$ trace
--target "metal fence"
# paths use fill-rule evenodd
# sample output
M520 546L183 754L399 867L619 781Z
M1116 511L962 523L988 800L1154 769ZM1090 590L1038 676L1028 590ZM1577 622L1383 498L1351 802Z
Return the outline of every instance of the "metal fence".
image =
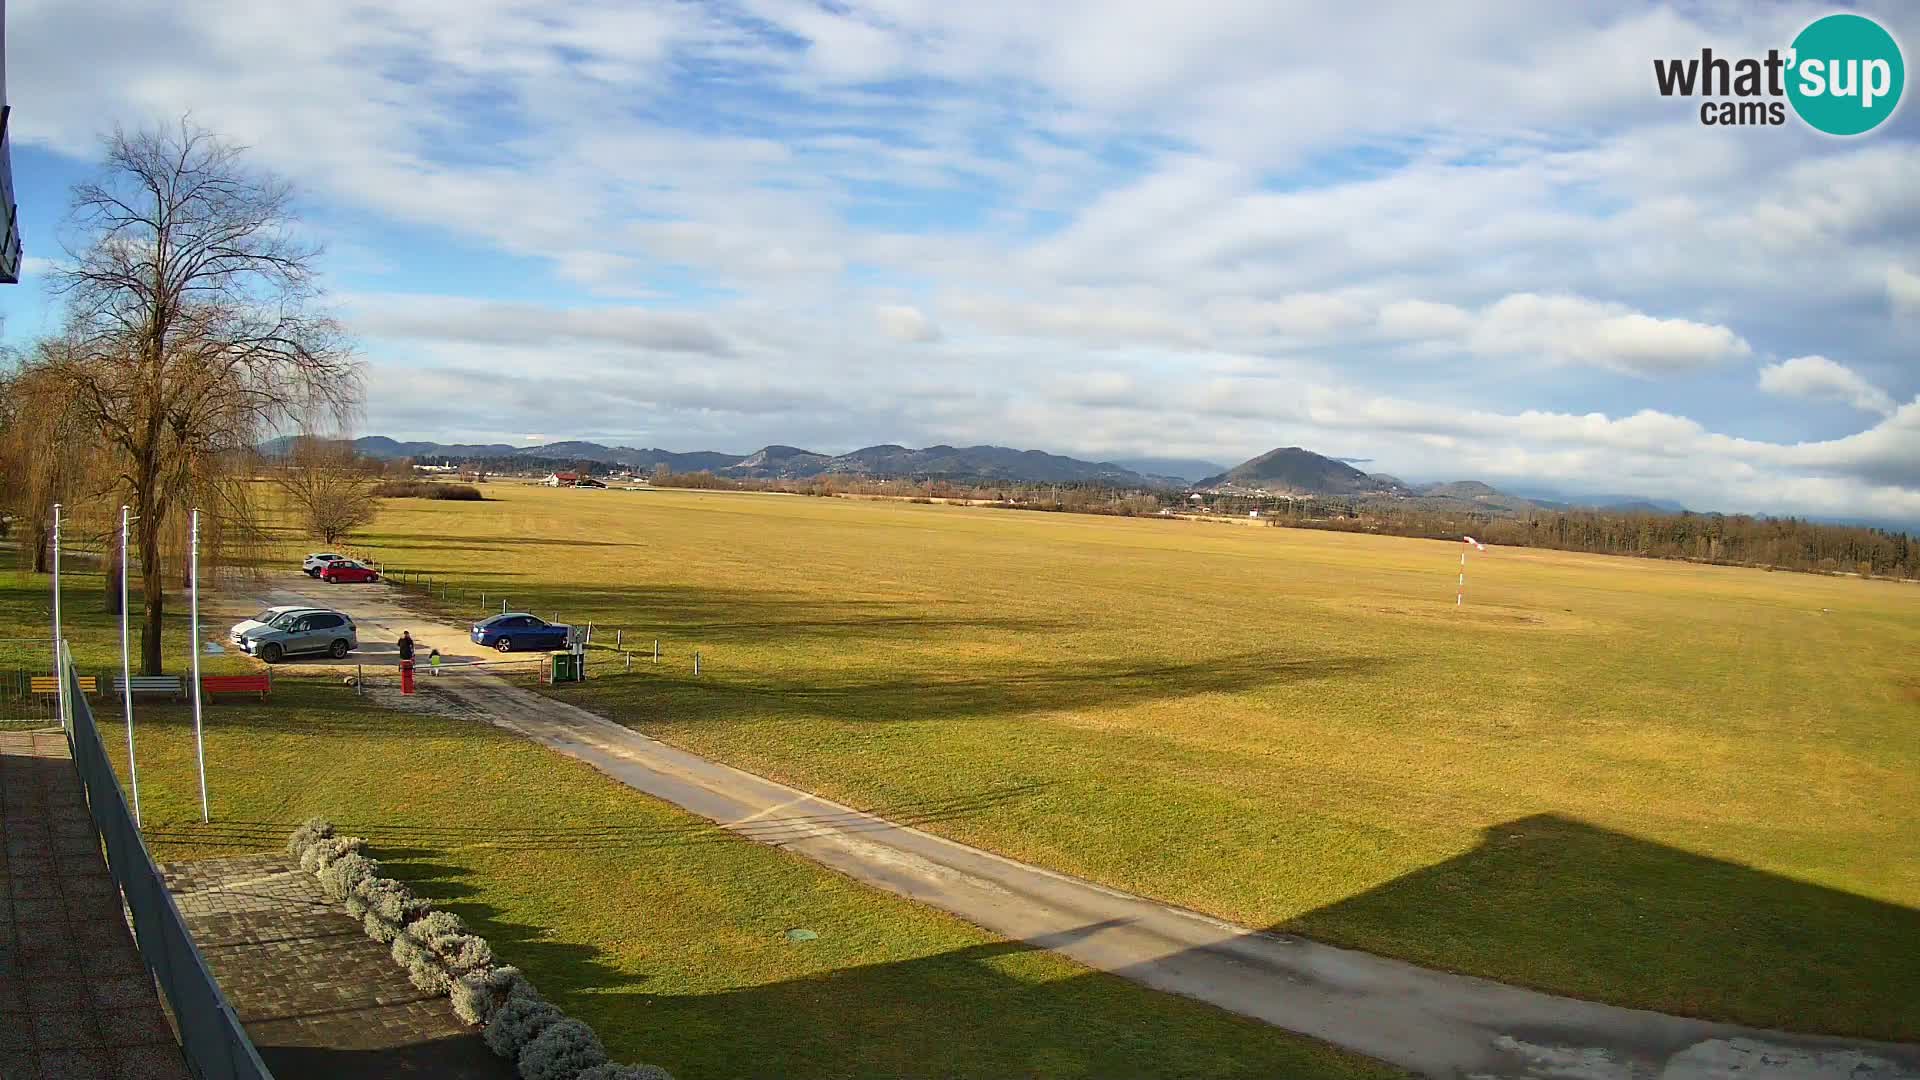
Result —
M179 910L139 833L101 740L86 695L80 692L79 677L63 647L71 723L67 730L73 758L84 787L92 819L105 846L109 867L130 912L139 952L172 1010L189 1067L199 1080L271 1080L271 1075L193 942Z
M54 672L52 640L48 636L37 636L32 638L0 637L0 730L17 730L54 726L60 723L57 694L47 692Z

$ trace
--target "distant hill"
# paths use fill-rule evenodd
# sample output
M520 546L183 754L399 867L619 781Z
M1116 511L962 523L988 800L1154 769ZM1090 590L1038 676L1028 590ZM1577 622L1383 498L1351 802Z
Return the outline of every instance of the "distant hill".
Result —
M1216 462L1196 459L1172 458L1126 458L1113 460L1113 464L1144 476L1170 479L1184 483L1190 483L1227 471L1227 466Z
M519 447L507 444L449 444L399 441L383 436L364 436L351 443L357 452L376 459L473 460L497 469L507 462L596 462L645 472L663 464L676 473L706 471L741 479L807 479L827 475L875 477L934 477L959 480L1106 485L1121 488L1177 487L1184 481L1171 476L1149 476L1111 462L1090 462L1040 451L991 446L956 447L941 445L918 449L892 444L872 446L834 456L787 445L771 445L746 455L707 451L680 453L655 448L611 447L583 440ZM282 457L295 439L284 436L261 445L262 453Z
M1355 495L1404 491L1391 477L1383 481L1341 461L1297 447L1285 447L1270 451L1223 472L1201 479L1196 486L1199 490L1229 492L1264 492L1299 495Z
M1040 451L991 446L956 447L940 445L919 449L884 443L833 457L786 446L770 446L720 471L724 475L762 479L808 479L825 475L880 477L919 477L1035 483L1101 484L1118 487L1170 486L1110 462L1090 462Z

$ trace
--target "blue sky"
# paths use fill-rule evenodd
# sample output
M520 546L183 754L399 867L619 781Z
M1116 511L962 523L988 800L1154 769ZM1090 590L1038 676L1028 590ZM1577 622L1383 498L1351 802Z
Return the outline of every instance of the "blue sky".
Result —
M232 5L194 0L130 12L101 0L14 0L7 10L8 90L29 280L0 294L6 339L19 345L58 322L58 303L38 283L58 260L66 189L92 165L102 131L192 116L297 182L331 296L367 362L366 433L457 441L560 439L745 451L775 441L835 452L871 443L996 443L1098 457L1200 457L1231 463L1279 445L1302 445L1408 477L1674 497L1694 507L1920 520L1920 114L1909 104L1872 134L1836 140L1803 127L1704 128L1692 102L1658 97L1654 57L1764 54L1830 8L1797 4L1582 5L1071 2L460 2ZM1920 7L1865 5L1904 43L1920 42Z

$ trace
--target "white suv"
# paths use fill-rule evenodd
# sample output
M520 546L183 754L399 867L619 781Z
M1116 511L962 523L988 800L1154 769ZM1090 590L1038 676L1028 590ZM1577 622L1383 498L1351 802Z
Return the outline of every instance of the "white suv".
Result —
M344 559L344 555L333 553L316 553L307 555L303 562L303 571L312 577L318 577L320 570L330 563Z

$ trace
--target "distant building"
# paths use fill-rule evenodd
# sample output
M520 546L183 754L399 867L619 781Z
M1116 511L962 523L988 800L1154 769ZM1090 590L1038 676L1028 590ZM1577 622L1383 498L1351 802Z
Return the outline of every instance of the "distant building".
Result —
M578 474L570 472L557 472L548 475L541 483L547 486L556 488L561 487L574 486L580 479Z
M574 482L572 486L576 488L583 488L604 489L608 486L603 482L592 477L581 477Z

